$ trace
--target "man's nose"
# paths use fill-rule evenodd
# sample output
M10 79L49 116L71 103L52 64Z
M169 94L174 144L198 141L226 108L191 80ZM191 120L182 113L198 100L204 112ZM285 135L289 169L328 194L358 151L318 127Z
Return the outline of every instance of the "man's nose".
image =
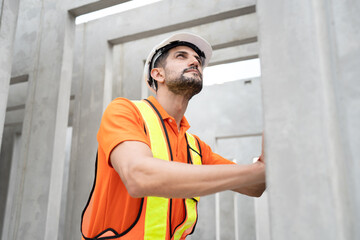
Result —
M196 66L194 67L199 68L200 64L201 65L198 59L194 57L192 59L191 57L190 66Z

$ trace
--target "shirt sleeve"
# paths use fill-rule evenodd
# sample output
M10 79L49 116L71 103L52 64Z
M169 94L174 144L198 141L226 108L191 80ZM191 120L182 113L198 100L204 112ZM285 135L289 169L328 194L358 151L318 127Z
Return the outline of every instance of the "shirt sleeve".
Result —
M224 158L218 154L213 152L211 148L206 143L202 141L196 136L200 145L201 149L202 160L202 164L207 165L212 165L231 164L235 164L235 163L225 158Z
M104 152L109 165L111 166L109 159L111 151L119 144L125 141L139 141L144 143L150 146L149 140L145 132L145 126L140 113L134 104L130 101L124 98L117 98L109 104L104 113L101 121L99 130L97 136L98 143Z

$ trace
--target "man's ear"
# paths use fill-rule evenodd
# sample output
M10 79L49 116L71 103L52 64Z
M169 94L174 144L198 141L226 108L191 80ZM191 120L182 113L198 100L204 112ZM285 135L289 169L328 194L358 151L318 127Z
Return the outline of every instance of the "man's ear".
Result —
M150 73L152 78L158 82L164 82L165 79L164 70L163 68L154 68L150 71L152 72Z

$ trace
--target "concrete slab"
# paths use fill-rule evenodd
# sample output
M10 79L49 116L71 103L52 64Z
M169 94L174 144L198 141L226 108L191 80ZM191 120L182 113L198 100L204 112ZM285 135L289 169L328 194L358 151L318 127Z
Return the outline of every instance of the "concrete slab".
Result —
M255 43L251 43L243 45L233 47L229 47L224 49L215 50L213 53L212 59L210 64L208 65L210 66L229 63L234 62L247 60L251 59L258 58L259 49L258 42L253 42Z
M130 0L99 0L101 1L95 0L97 1L91 0L78 0L70 3L69 8L68 6L69 11L73 16L77 16L91 12L92 12L115 5L127 2Z
M187 1L160 1L147 6L127 11L123 13L113 15L87 23L89 31L97 29L98 34L102 35L113 44L118 44L161 34L162 33L188 28L199 25L248 14L255 12L255 1L251 0L243 0L241 1L229 0L225 2L210 1L205 9L201 1ZM113 28L109 31L103 26L124 26ZM147 25L143 24L144 19L146 19ZM133 17L135 16L141 16L141 18ZM126 32L124 28L126 26Z

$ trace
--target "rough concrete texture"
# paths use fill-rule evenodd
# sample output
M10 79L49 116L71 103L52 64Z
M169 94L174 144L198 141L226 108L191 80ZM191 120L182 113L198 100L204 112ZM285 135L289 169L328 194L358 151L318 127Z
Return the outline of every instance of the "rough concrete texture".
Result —
M203 91L191 100L186 115L191 127L189 131L198 136L212 147L212 149L224 157L235 161L239 164L248 164L252 162L254 157L258 157L261 152L262 112L261 84L260 79L249 79L247 80L237 81L216 85L204 87ZM254 199L229 192L219 193L219 202L215 203L211 198L201 198L199 223L197 230L194 234L193 239L215 239L216 232L221 239L256 239L256 233ZM206 214L205 219L200 213L216 208L216 204L220 211L210 225ZM214 232L214 226L219 225L219 230ZM263 212L258 216L264 216ZM206 236L206 232L212 233Z
M359 63L359 52L360 42L354 39L359 39L358 23L360 18L353 10L359 8L359 3L345 1L340 3L320 1L278 2L258 1L260 53L262 69L265 127L265 139L269 188L270 220L272 239L359 239L359 180L358 176L359 166L353 153L360 151L350 143L359 141L359 125L354 123L359 121L359 110L354 109L354 102L359 103L359 85L355 77L359 72L359 68L353 67ZM349 119L349 107L352 107L351 114Z
M47 1L42 2L29 0L20 2L19 15L19 23L16 35L13 73L14 77L25 74L29 74L29 82L27 92L25 112L22 131L22 142L19 162L21 171L17 171L15 188L13 192L15 208L10 215L15 217L14 224L10 224L7 239L47 239L51 236L57 236L58 228L58 220L60 211L61 191L62 178L60 173L63 168L63 160L65 144L64 132L66 132L70 94L72 58L72 32L74 28L73 20L61 6L67 2Z
M15 32L18 16L19 0L3 0L0 5L0 50L0 112L0 146L2 141L3 129L5 120L5 116L7 105L7 100L9 92L9 87L11 75L11 70L12 58L14 43Z

